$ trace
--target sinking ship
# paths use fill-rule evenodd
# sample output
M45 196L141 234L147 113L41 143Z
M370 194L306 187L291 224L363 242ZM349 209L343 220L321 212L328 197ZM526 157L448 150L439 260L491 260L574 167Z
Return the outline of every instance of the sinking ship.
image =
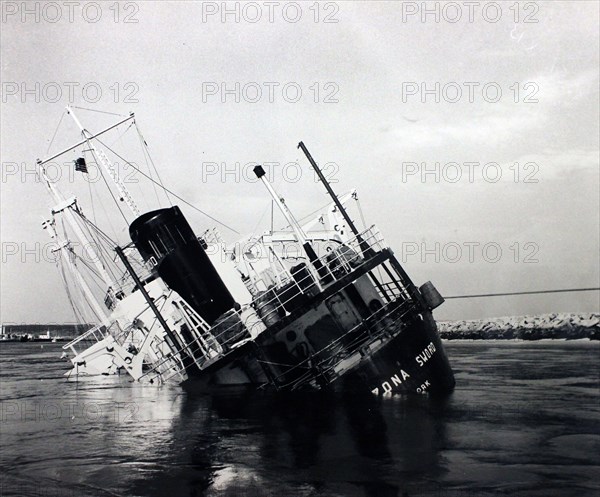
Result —
M264 168L258 164L253 171L288 224L285 229L250 236L227 247L216 227L197 236L177 204L141 212L109 157L115 151L100 149L100 136L121 125L138 129L134 114L95 134L84 129L71 106L66 109L81 130L81 139L73 146L37 163L38 171L56 203L43 226L54 241L59 267L71 278L69 297L74 305L78 298L96 317L97 325L62 347L73 365L67 376L127 374L134 381L157 385L173 382L208 390L235 385L283 391L334 389L386 395L398 393L448 393L454 388L455 380L431 312L444 301L431 282L416 287L375 226L358 229L349 212L348 204L359 200L355 190L338 197L302 141L299 146L331 200L308 222L299 222L269 181ZM47 165L61 155L83 149L74 163L76 170L84 175L92 165L97 168L116 201L129 209L132 220L127 227L129 241L118 243L85 215L76 197L65 198L48 175ZM74 238L94 256L85 261L75 252ZM88 268L96 280L94 286L84 273Z

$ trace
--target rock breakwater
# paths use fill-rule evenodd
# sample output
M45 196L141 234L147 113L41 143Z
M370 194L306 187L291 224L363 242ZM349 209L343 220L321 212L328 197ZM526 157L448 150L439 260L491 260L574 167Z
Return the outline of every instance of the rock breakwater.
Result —
M447 321L438 321L438 326L442 339L514 339L531 340L548 339L581 339L600 340L600 313L552 313L534 316L521 316L490 318L475 320Z

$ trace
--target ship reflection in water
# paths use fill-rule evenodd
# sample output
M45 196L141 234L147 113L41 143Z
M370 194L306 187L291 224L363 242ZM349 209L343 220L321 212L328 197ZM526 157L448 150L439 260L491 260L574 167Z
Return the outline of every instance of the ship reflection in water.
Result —
M41 496L398 496L571 496L597 495L600 489L596 475L600 464L598 385L600 344L589 342L517 343L503 342L451 342L446 344L457 374L457 391L442 400L423 396L386 398L331 395L321 392L285 396L233 390L203 396L175 387L154 388L113 378L91 379L65 383L62 375L64 364L58 360L60 344L41 347L31 344L4 344L0 345L1 407L0 496Z
M203 486L228 492L227 495L315 495L365 495L372 496L399 495L399 486L385 481L398 481L402 476L425 470L431 478L442 473L438 449L445 445L444 422L434 413L438 406L422 398L406 403L395 401L380 403L375 398L331 397L323 392L297 396L256 398L256 394L247 395L221 395L211 398L209 411L201 426L198 442L191 448L191 463L199 470L209 469L206 479L196 490L200 496ZM206 404L198 399L190 399L182 406L182 415L174 428L188 433L191 426L196 426ZM223 468L213 472L215 462L223 464ZM212 440L207 440L206 433L212 434ZM278 480L285 475L286 482Z

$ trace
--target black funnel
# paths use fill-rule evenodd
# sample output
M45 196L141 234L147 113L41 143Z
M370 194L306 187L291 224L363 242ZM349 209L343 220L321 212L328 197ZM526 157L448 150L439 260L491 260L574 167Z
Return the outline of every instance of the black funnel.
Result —
M145 261L154 263L160 277L189 304L211 325L222 314L234 307L234 300L178 206L169 208L148 212L133 221L129 228L130 237Z

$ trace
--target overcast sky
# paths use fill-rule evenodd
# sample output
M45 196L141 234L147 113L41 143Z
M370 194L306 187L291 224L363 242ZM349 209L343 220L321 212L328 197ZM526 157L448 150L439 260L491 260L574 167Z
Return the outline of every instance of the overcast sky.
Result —
M141 2L73 4L27 2L2 2L1 222L2 258L0 319L4 322L57 322L74 320L54 264L43 259L43 246L49 241L40 226L52 203L44 189L27 171L45 154L66 104L124 114L134 111L166 186L244 234L268 224L266 191L242 169L248 162L276 162L273 181L299 218L328 201L322 186L316 183L297 144L302 139L319 163L327 164L339 194L356 186L368 224L376 223L417 285L431 279L444 295L455 295L599 286L599 76L598 2L482 2L473 8L462 2L427 2L430 13L422 12L422 2L278 2L226 3L230 12L224 14L222 2ZM447 301L435 314L440 320L567 311L599 311L599 292ZM79 139L75 125L64 119L50 152ZM117 117L80 110L80 119L95 132ZM181 206L198 233L212 225L207 217ZM242 167L239 180L220 169L209 176L210 162ZM296 169L282 166L297 161L303 169L297 182ZM229 242L236 239L232 232L223 232Z

